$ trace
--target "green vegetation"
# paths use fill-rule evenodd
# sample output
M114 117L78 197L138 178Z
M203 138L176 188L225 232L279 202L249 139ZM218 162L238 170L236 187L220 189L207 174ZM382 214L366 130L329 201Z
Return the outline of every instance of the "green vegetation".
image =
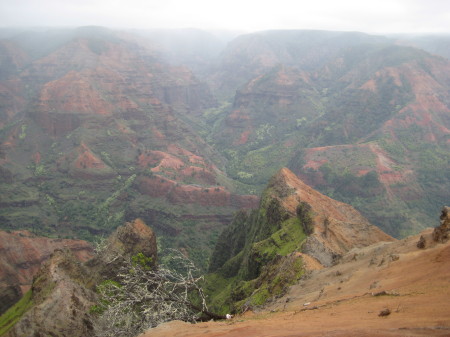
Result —
M385 138L381 138L383 139L378 140L378 144L384 149L391 155L399 161L402 162L405 160L406 153L407 153L405 148L404 147L400 142L391 140Z
M205 281L203 285L202 285L205 293L208 297L208 302L209 308L216 311L221 314L225 314L233 312L235 309L234 303L231 299L231 294L233 290L237 284L237 277L231 278L227 278L218 273L210 273L205 276Z
M313 222L311 210L311 206L305 202L300 202L297 207L296 210L297 217L298 217L303 229L303 232L307 235L308 235L312 234L314 229L313 226Z
M23 124L21 127L21 131L18 137L19 137L20 141L21 140L25 139L26 135L26 131L28 126L27 124Z
M115 295L110 289L119 289L123 287L119 282L112 280L105 280L98 284L96 288L96 292L101 295L104 294L98 301L98 303L90 307L89 313L95 316L99 316L103 314L107 310L111 303L107 297ZM146 258L142 253L140 253Z
M109 166L113 168L115 167L114 163L112 162L111 157L106 151L103 151L99 154L101 155L101 159Z
M238 151L234 150L225 150L225 155L229 160L227 169L227 173L234 179L248 186L247 191L252 189L258 193L260 193L270 178L280 168L287 165L287 160L293 154L293 149L286 147L278 143L247 151L243 149Z
M320 171L325 179L326 185L329 190L329 195L340 200L347 200L351 199L355 196L362 198L368 198L373 197L380 193L381 185L378 178L378 174L374 171L371 171L361 176L356 175L347 170L342 171L334 169L330 164L326 163L320 167Z
M283 259L278 257L265 267L258 279L249 281L242 281L238 283L236 288L231 291L231 298L236 301L234 307L234 311L242 311L251 307L264 305L269 299L285 294L289 286L297 282L304 273L302 258L292 255Z
M154 263L155 264L152 257L148 257L143 254L141 252L137 254L133 256L132 255L131 261L133 266L138 266L141 268L145 270L149 270L154 267Z
M223 313L230 312L238 312L248 307L261 305L271 298L282 294L286 291L288 286L297 281L303 273L301 257L294 253L301 250L302 245L306 238L305 230L311 226L311 217L307 204L299 205L297 216L291 216L283 208L278 198L290 195L292 191L283 184L277 181L277 176L273 176L261 198L260 208L247 213L243 211L237 213L232 222L222 233L218 239L215 251L212 256L209 271L205 283L205 292L209 296L213 310Z
M285 256L301 248L301 244L306 238L299 218L291 218L283 222L281 229L274 233L268 238L262 241L255 243L252 247L252 254L257 257L254 259L258 262L263 261L261 262L272 260L276 255Z
M34 174L35 176L39 176L47 174L46 173L46 171L44 165L40 164L36 164L38 165L35 165Z
M16 304L7 310L4 314L0 316L0 336L4 335L9 329L13 327L16 322L22 317L33 304L32 297L32 292L30 289Z
M448 116L433 107L433 99L447 105L449 98L444 89L430 101L418 102L413 73L422 76L423 91L431 80L443 87L447 85L437 73L444 61L415 48L399 46L377 37L326 32L266 32L247 45L251 35L242 38L246 48L232 48L211 74L196 61L199 73L209 79L218 103L194 77L190 83L188 73L153 61L155 57L138 48L123 48L139 66L139 72L152 74L152 79L136 74L132 65L117 68L114 77L104 73L105 81L88 82L96 77L82 78L113 109L105 115L64 111L63 105L44 107L34 101L49 76L35 68L25 91L17 93L27 111L18 113L0 129L0 143L9 145L0 149L1 229L28 229L39 235L80 238L92 241L111 232L126 220L141 217L154 228L163 247L183 250L202 271L210 270L209 282L218 284L220 290L209 289L215 302L227 310L235 310L246 305L260 305L301 274L301 260L291 257L311 231L309 209L303 204L298 205L296 217L285 213L275 195L289 195L290 190L278 191L276 181L263 193L260 209L249 212L238 212L229 227L220 235L236 208L204 206L152 195L164 195L153 186L149 192L142 191L142 179L173 179L178 184L198 184L205 199L224 186L234 193L260 193L276 170L288 165L324 194L355 206L375 224L397 237L415 232L435 221L441 207L447 202L450 185L450 156L448 135L437 124L448 126ZM160 172L150 171L160 163L152 158L146 167L141 161L141 154L160 151L169 153L188 163L189 157L170 148L172 144L202 156L211 167L217 167L209 184L195 171L185 178L176 165L162 168ZM93 62L107 62L115 43L127 43L108 34L86 39ZM382 149L395 173L408 172L408 180L395 182L385 188L380 181L384 174L376 153L367 149L373 146ZM36 60L64 46L68 39L64 42L48 39L40 46L36 43L31 59ZM83 63L72 60L69 64L78 64L72 71L84 77ZM294 273L290 274L280 267L288 261ZM39 120L40 108L47 108L49 114ZM306 155L313 165L304 170ZM150 263L135 256L137 265ZM420 106L429 104L427 111L420 111ZM162 254L161 260L170 260L170 255ZM198 169L206 165L190 163ZM106 166L95 162L99 157Z

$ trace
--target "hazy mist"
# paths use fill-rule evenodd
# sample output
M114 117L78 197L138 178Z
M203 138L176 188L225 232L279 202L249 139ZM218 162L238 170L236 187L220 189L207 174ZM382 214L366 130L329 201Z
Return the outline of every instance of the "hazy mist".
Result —
M356 31L375 33L450 33L450 0L382 0L372 1L350 0L312 0L305 1L283 0L271 1L265 0L251 1L233 0L224 1L198 0L68 0L0 0L0 26L5 27L54 26L73 26L94 25L107 26L113 28L179 28L192 27L204 29L227 29L249 31L272 29L314 29Z

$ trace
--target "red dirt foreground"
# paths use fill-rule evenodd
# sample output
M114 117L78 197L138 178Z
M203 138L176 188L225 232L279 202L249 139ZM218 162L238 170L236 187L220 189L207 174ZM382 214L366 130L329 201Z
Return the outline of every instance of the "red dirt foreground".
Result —
M192 337L196 336L213 337L223 336L236 337L274 337L359 336L364 337L401 336L450 336L450 241L444 244L434 244L425 249L416 248L420 236L413 236L400 241L379 243L368 247L352 250L344 256L340 263L332 267L313 271L290 289L287 295L277 300L260 312L246 312L227 321L192 324L177 321L167 323L149 331L140 337ZM432 233L429 229L423 235L429 239Z

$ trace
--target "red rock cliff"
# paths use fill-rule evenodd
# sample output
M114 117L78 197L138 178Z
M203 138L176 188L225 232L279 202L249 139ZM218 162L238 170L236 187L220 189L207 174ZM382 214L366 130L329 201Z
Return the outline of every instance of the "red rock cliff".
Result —
M77 259L81 261L85 261L92 257L93 251L91 246L88 242L79 240L59 239L54 239L35 236L27 231L8 232L0 231L0 312L4 311L22 296L30 287L34 276L39 269L42 263L48 259L55 249L67 248L71 250Z

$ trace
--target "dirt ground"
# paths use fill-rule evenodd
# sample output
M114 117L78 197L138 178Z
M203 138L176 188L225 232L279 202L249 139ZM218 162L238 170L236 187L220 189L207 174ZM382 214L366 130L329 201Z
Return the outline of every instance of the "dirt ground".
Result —
M393 336L450 336L450 242L443 244L434 244L425 249L419 249L415 246L420 236L415 236L397 242L383 243L357 250L349 251L339 264L329 268L312 271L283 297L273 302L261 311L245 313L227 321L192 324L177 321L164 324L148 331L140 337L192 337L196 336L213 337L223 336L236 337L272 337L359 336L370 337ZM430 230L424 234L430 240Z

